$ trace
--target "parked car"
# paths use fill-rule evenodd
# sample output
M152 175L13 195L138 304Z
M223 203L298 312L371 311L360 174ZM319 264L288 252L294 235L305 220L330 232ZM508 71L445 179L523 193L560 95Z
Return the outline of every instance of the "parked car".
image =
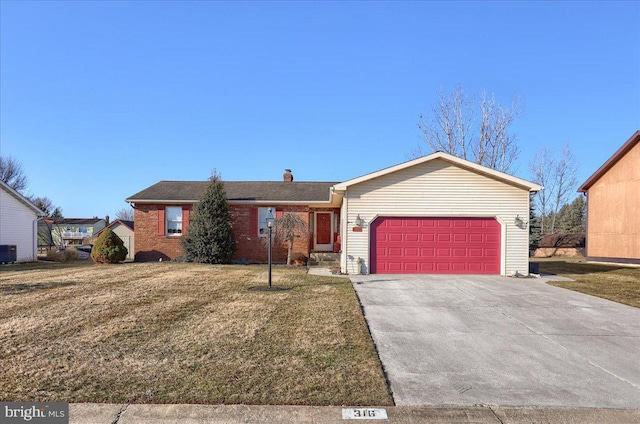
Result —
M92 244L82 244L84 245L75 246L76 250L89 253L90 254L92 250L93 246Z

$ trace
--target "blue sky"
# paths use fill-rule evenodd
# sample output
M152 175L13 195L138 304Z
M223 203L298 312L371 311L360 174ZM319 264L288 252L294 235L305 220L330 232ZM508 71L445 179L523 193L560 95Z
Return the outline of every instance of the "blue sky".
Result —
M459 83L467 93L492 92L505 105L516 92L526 98L526 112L512 127L519 137L522 152L514 175L528 179L528 162L538 146L559 147L568 141L579 163L578 181L583 182L640 127L640 2L320 2L2 1L0 5L0 153L20 160L29 178L29 193L51 198L67 217L105 216L127 206L123 199L161 180L205 180L215 167L225 180L280 180L284 168L291 168L298 181L341 181L402 162L423 139L417 125L419 114L428 113L441 89L448 93Z

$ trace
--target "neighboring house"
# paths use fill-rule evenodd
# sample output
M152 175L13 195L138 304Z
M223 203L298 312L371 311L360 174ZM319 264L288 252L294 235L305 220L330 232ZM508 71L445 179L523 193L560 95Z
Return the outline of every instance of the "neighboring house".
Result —
M592 175L586 180L578 190L587 196L587 213L586 254L587 260L620 263L640 263L640 132L639 130Z
M56 246L65 247L82 245L91 239L108 224L107 219L95 218L44 218L40 220L38 230L40 247L47 247Z
M39 216L44 216L43 212L24 196L14 190L5 183L0 180L0 246L16 246L15 254L18 262L32 261L37 259L37 221Z
M585 252L585 233L558 233L554 234L546 234L541 237L533 257L548 257L557 256L580 257L584 256Z
M117 219L111 223L106 227L110 229L123 240L124 245L128 251L127 255L127 259L134 259L135 250L135 246L134 239L135 241L134 230L134 221L124 220ZM104 228L94 235L94 238L97 238L104 229Z
M295 182L288 171L281 182L224 182L227 194L238 251L233 258L254 262L266 262L266 250L263 241L267 207L275 208L276 216L289 212L297 213L308 223L311 236L307 239L301 238L295 243L294 252L308 253L340 251L341 269L343 273L427 273L528 275L528 236L529 194L543 188L538 185L441 152L429 155L341 183L327 182ZM180 182L162 181L128 198L135 210L136 260L173 259L181 254L180 236L188 230L189 214L203 192L207 182ZM286 257L284 246L278 246L276 260Z

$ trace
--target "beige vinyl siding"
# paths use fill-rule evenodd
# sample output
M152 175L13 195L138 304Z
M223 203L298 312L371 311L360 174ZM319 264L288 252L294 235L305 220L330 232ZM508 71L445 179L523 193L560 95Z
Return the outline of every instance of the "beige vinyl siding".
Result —
M503 275L528 274L528 227L518 228L514 222L516 215L520 215L524 221L528 221L529 207L529 190L453 165L445 160L437 159L350 186L344 196L343 213L343 232L346 238L342 259L343 269L350 273L357 273L357 259L364 259L364 273L369 272L369 225L378 216L482 217L495 217L502 226L502 256L501 271ZM366 222L362 232L353 232L357 215Z
M127 259L133 260L135 252L134 237L134 233L131 229L124 225L117 223L111 228L114 233L120 237L123 241L124 245L128 250Z
M8 193L0 187L0 245L16 245L17 262L32 261L37 259L37 217L33 210Z

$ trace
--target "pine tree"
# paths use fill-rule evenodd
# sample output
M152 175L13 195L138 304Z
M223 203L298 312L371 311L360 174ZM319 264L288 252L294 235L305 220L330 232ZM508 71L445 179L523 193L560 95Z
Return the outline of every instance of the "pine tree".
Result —
M214 172L199 203L195 207L190 217L190 221L186 236L183 238L182 245L187 261L212 264L227 263L236 249L234 235L232 229L224 185L218 174Z
M586 226L586 203L583 196L579 195L570 203L565 204L559 211L557 219L558 224L557 225L558 231L562 233L581 233L585 232Z
M538 247L542 232L541 227L541 219L536 215L535 210L535 205L533 201L533 194L530 194L530 200L529 223L529 244L530 256L534 256L533 255Z

